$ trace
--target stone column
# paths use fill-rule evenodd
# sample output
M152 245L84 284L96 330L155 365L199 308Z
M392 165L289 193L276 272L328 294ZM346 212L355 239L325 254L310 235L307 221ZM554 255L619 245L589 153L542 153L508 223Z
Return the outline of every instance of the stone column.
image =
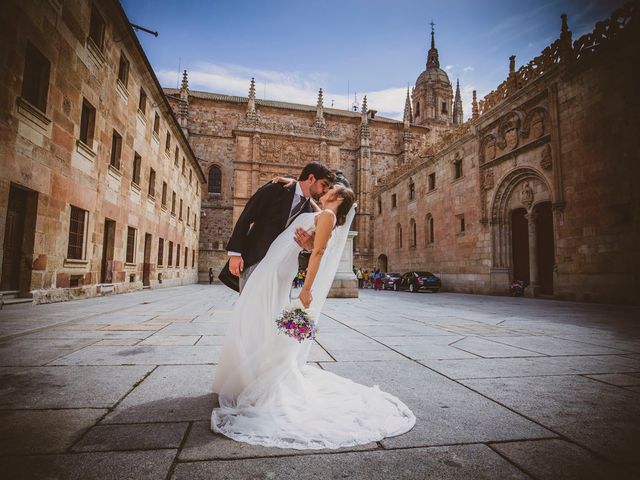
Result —
M537 240L536 219L538 215L532 211L524 216L528 221L528 232L529 254L529 274L530 280L525 292L527 296L536 297L539 289L538 280L538 263L537 254L538 256Z
M358 233L355 231L350 231L344 249L335 277L328 295L329 298L358 298L359 295L357 278L353 272L353 239Z

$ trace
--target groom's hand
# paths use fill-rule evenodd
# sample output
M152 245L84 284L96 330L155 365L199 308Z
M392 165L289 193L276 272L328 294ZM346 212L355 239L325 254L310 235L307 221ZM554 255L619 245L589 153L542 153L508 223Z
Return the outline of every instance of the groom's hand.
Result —
M295 232L295 236L294 238L297 244L302 248L306 250L313 250L314 235L316 234L311 234L301 227L298 227Z
M229 269L232 274L239 277L244 268L244 262L242 257L240 256L231 256L229 260Z

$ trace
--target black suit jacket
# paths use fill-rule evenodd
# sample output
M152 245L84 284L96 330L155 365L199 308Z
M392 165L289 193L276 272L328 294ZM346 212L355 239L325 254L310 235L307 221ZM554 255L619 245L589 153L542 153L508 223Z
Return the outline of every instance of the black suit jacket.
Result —
M262 260L266 254L271 244L275 239L286 227L295 193L296 185L285 187L281 184L269 182L258 189L247 203L235 226L231 237L227 245L227 250L240 253L244 261L244 268L248 268ZM239 278L229 272L228 262L219 274L219 278L224 284L239 292ZM312 211L311 202L307 200L300 213Z

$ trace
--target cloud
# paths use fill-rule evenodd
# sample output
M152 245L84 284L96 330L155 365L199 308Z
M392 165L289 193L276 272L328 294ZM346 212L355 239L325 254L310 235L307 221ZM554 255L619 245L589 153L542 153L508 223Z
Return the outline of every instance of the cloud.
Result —
M463 68L463 72L470 72L475 70L473 66L467 66Z
M228 64L216 64L200 62L188 70L190 89L247 97L249 89L250 78L254 77L256 81L256 96L260 99L264 98L301 104L316 105L318 90L331 82L327 73L317 72L305 73L297 71L285 72L261 69L255 69L240 65ZM402 119L406 91L406 87L391 87L379 90L357 92L358 103L366 95L369 108L377 110L380 115L392 118ZM330 107L333 100L335 108L345 109L353 103L353 92L350 99L343 93L333 92L324 88L325 107ZM159 70L157 75L163 85L172 87L176 85L177 79L181 78L181 73L175 70Z

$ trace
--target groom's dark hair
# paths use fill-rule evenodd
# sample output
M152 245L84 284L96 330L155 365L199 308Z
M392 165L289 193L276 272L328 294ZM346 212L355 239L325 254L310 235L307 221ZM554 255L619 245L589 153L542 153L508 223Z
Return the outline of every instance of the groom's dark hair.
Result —
M310 175L314 175L316 180L326 179L333 184L336 180L335 175L330 169L321 163L316 161L314 161L307 164L303 169L299 176L298 180L301 181L307 180Z

